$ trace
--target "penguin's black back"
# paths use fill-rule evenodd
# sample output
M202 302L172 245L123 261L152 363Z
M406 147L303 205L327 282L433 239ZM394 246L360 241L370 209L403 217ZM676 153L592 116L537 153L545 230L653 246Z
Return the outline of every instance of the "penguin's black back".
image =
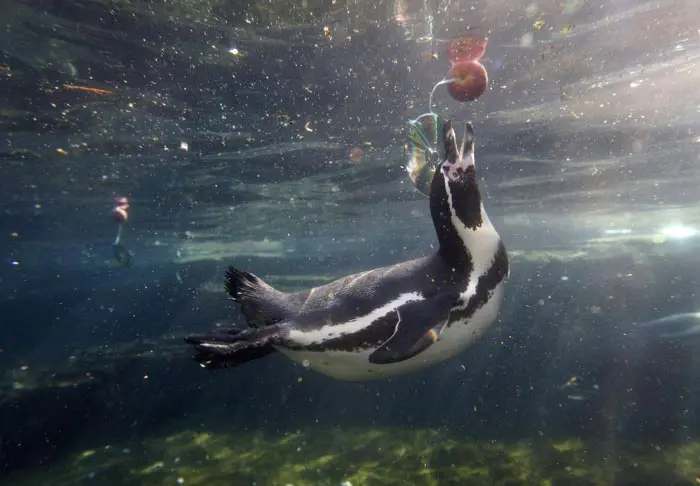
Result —
M452 268L437 254L348 276L306 292L307 298L294 320L298 329L310 329L334 323L342 323L367 314L378 308L407 294L416 294L421 298L429 298L441 292L451 292L466 287L469 274L465 269L456 270Z

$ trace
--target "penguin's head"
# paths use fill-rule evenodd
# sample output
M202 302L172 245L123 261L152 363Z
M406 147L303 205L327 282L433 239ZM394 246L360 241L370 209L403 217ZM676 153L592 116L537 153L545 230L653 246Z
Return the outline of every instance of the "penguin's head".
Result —
M471 122L466 123L461 143L458 144L453 126L450 120L443 125L443 132L444 158L440 168L446 183L451 186L476 185L475 161L474 156L474 131Z
M434 221L442 220L444 216L455 216L466 228L475 229L481 226L485 218L482 208L479 188L476 174L474 154L474 131L471 123L466 123L461 143L457 142L454 129L451 122L447 121L443 126L443 132L444 158L435 173L431 187L431 205Z

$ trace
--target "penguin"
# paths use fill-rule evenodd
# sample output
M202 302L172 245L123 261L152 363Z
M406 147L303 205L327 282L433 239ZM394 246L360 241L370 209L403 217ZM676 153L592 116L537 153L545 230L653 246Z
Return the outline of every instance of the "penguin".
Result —
M502 240L486 214L478 186L474 155L474 131L471 123L466 123L462 143L458 145L452 122L444 123L442 134L444 156L433 176L430 187L429 203L438 243L438 251L424 257L344 277L325 285L294 293L287 293L274 288L252 273L229 267L226 273L225 288L231 299L239 304L249 327L220 328L207 333L187 336L184 340L194 348L193 359L207 369L234 367L278 351L307 367L336 379L350 381L374 380L401 375L423 369L457 355L477 342L496 320L509 274L508 254Z

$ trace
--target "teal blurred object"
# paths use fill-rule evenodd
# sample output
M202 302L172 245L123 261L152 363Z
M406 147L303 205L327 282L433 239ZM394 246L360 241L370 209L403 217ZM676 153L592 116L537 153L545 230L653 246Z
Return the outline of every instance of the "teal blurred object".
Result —
M442 148L439 143L443 126L445 122L440 116L434 113L426 113L408 122L408 136L409 140L405 147L406 159L406 169L412 182L422 194L429 196L432 178L436 168L442 159Z
M115 260L124 268L131 268L133 265L133 253L129 250L121 243L113 243L113 252Z
M669 340L683 339L695 336L700 338L700 312L694 313L686 313L676 314L657 319L640 324L639 327L660 339Z

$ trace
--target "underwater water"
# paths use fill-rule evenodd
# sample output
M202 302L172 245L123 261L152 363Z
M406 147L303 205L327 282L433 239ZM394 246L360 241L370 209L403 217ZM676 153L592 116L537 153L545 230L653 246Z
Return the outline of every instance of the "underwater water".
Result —
M700 481L700 275L700 15L695 0L583 0L515 2L504 0L273 0L262 2L227 0L1 0L0 51L0 483L11 485L354 485L694 485ZM428 201L407 174L408 122L427 112L429 93L451 67L445 52L450 40L468 31L489 38L483 62L490 88L475 102L459 102L438 86L431 106L442 118L474 123L478 180L484 205L508 251L511 272L497 319L478 343L440 364L398 377L366 382L336 381L278 353L231 369L210 371L194 362L184 336L246 321L223 289L228 265L252 272L282 291L296 291L325 284L339 277L427 255L438 248ZM119 226L119 197L128 199L128 219Z

